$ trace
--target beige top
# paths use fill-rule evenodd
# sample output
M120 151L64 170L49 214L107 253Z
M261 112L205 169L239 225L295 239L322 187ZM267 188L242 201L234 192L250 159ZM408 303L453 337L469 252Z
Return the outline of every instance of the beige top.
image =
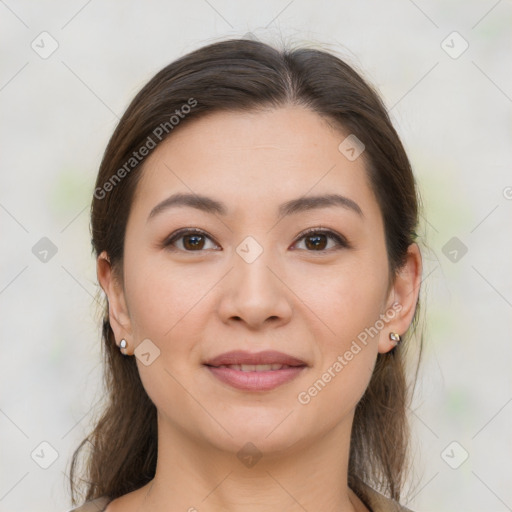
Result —
M411 510L403 506L379 493L372 488L362 482L361 484L365 491L365 497L360 498L365 504L369 508L370 512L412 512ZM108 504L111 500L107 497L101 497L94 500L89 501L77 508L71 510L68 512L104 512Z

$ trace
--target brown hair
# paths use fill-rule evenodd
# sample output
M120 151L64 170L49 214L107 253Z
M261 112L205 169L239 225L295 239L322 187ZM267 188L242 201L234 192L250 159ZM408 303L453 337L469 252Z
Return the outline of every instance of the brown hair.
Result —
M100 166L91 208L92 245L96 256L106 250L117 276L122 277L123 249L126 223L144 161L142 147L153 148L182 125L216 111L252 110L293 104L303 106L319 114L343 132L353 134L365 144L364 157L369 180L382 212L391 279L404 263L408 246L415 241L418 218L418 198L410 163L398 136L378 95L353 68L336 56L323 50L304 48L278 50L264 43L245 39L233 39L207 45L176 60L157 73L139 92L128 107L109 141ZM134 357L125 357L118 351L105 304L102 328L107 402L93 430L74 452L71 464L70 482L73 504L77 503L77 491L85 486L85 500L106 496L114 499L144 485L154 477L157 457L157 428L156 409L142 385ZM368 387L356 408L351 438L349 468L349 485L357 493L364 496L362 481L398 501L406 475L409 452L409 430L406 412L409 402L405 363L407 342L416 326L419 310L417 306L413 324L400 345L386 354L378 354L375 368ZM80 482L75 482L79 459L88 442L90 444Z

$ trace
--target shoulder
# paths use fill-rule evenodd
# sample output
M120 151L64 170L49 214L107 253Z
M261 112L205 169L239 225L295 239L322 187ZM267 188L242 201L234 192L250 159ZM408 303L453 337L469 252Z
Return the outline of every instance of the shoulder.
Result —
M413 512L413 511L400 504L392 499L385 496L361 481L360 485L364 494L361 498L365 503L370 508L371 512Z
M381 494L363 482L360 482L361 490L365 493L361 497L367 506L369 506L372 512L413 512L413 511L401 505L395 501ZM101 497L87 502L80 506L69 511L70 512L104 512L111 500L107 497Z
M69 511L70 512L104 512L108 504L111 500L105 496L86 502L82 505Z

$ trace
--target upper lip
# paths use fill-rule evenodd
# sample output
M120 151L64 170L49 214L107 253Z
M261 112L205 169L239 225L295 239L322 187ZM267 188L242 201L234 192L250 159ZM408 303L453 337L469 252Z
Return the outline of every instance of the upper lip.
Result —
M210 366L233 365L240 365L244 364L251 365L278 364L290 366L307 366L307 364L302 360L296 357L276 351L271 350L254 353L240 350L236 350L221 354L205 362L204 364Z

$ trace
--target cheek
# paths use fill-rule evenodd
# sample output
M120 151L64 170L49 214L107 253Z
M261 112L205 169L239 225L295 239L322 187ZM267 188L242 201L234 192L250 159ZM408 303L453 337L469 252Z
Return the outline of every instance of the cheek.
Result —
M373 371L378 351L378 333L381 326L380 316L383 312L387 289L387 274L386 261L377 262L360 254L347 259L344 265L333 269L329 275L319 272L315 275L310 274L304 280L301 294L304 300L318 316L321 322L315 322L316 328L314 334L317 356L319 364L305 392L303 403L308 400L315 401L313 408L317 414L324 414L334 403L339 407L338 416L354 407L360 399L367 387Z
M161 413L171 415L168 404L172 404L173 411L184 411L196 407L183 388L192 367L197 361L201 338L204 332L198 321L198 316L207 314L202 308L203 304L202 298L209 287L197 286L201 283L207 285L202 275L195 270L195 279L190 271L182 272L168 265L163 266L154 259L147 259L143 264L142 259L132 263L137 270L126 276L126 290L129 301L131 323L136 344L148 338L159 349L158 356L147 366L137 358L137 364L141 380L146 391ZM196 414L200 415L201 411L197 409Z
M318 317L320 326L324 326L322 339L335 349L342 348L361 332L375 324L379 317L385 304L387 288L387 276L386 269L382 263L377 266L369 261L365 264L364 258L359 258L355 255L342 264L328 270L320 268L307 270L303 272L295 290L301 290L297 293L303 301Z
M368 385L372 375L378 351L378 336L373 329L379 319L382 309L385 280L381 278L380 282L363 274L354 273L350 277L344 276L332 281L323 289L323 293L311 293L311 297L305 297L305 303L317 301L312 308L322 321L316 323L317 328L313 334L315 339L318 364L297 398L298 403L307 406L306 413L309 418L324 418L324 422L334 425L358 404Z
M129 301L130 316L136 337L140 339L147 338L154 339L157 344L165 339L172 338L174 332L178 330L180 325L201 299L207 288L208 283L198 276L198 270L188 269L184 271L167 265L163 265L157 260L148 258L144 259L142 254L140 258L133 258L132 269L138 269L126 275L126 290Z

